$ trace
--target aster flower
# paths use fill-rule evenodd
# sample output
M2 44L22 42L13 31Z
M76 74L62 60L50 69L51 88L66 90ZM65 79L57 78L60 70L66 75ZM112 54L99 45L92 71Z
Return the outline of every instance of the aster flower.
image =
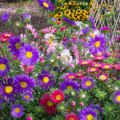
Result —
M90 72L94 72L98 71L98 68L90 67L88 67L87 71Z
M5 58L0 57L0 76L5 76L5 73L6 75L9 71L9 69L8 60Z
M9 19L9 13L4 13L1 17L1 18L3 22L7 22Z
M24 18L26 18L30 19L31 17L31 15L26 13L22 14L23 19Z
M76 25L76 23L74 21L70 20L65 17L62 17L65 22L66 20L66 22L71 24L72 25Z
M11 37L9 41L9 45L10 44L8 47L10 48L10 52L13 52L13 55L17 57L18 57L20 48L24 46L24 43L21 43L20 37L14 36L15 37Z
M89 77L86 77L82 79L81 85L83 88L84 89L88 89L92 87L94 87L94 80L93 79Z
M0 40L1 42L5 42L10 40L6 37L1 37Z
M89 48L90 46L89 50L92 54L96 54L100 52L104 52L105 46L105 41L106 43L105 37L104 37L101 35L96 35L95 38L91 38L89 42Z
M101 63L99 62L93 62L91 66L93 67L97 67L97 68L101 67Z
M78 62L80 63L78 64L83 65L89 65L93 62L90 60L82 60Z
M103 56L94 56L93 59L96 60L104 60L106 58Z
M107 64L103 63L101 66L102 69L109 69L113 68L113 65L109 64Z
M31 95L33 94L29 92L30 93L24 93L22 97L25 101L29 102L31 99L31 98L35 98Z
M48 94L44 94L44 97L40 99L40 103L39 103L41 107L43 107L45 109L45 113L47 110L49 114L55 113L57 111L55 110L57 106L50 98L49 94L47 93Z
M91 21L93 29L95 30L96 29L94 19L91 15L89 18L90 22Z
M10 114L15 118L21 117L24 113L23 112L23 107L19 104L17 105L12 105L11 108L11 113Z
M120 105L120 91L116 91L118 92L115 92L114 101L115 103L119 103Z
M19 56L18 56L22 63L23 62L24 64L31 65L32 65L38 62L39 58L40 58L39 51L36 47L29 45L31 44L26 44L28 45L23 45L25 46L21 47L19 52Z
M17 84L15 80L11 78L9 78L5 80L3 81L4 80L0 80L0 99L1 99L9 103L11 103L12 100L14 102L16 100L17 96L18 94L19 96Z
M55 91L51 93L51 100L56 103L61 103L64 99L64 95L61 90L55 90Z
M60 84L60 90L64 91L65 90L67 89L70 90L74 89L76 91L80 90L80 84L76 81L68 80L66 80Z
M54 86L55 85L55 81L50 79L53 79L55 77L53 73L51 75L50 72L48 70L44 70L46 71L42 71L39 75L38 73L37 79L38 77L37 84L40 88L41 86L44 91L46 89L47 90Z
M37 0L40 6L44 8L49 10L54 11L55 8L53 4L50 0L43 0L45 1L41 0Z
M2 100L0 100L0 109L1 111Z
M74 74L69 74L65 76L66 81L67 80L71 80L69 79L74 80L76 79L76 75Z
M66 119L64 120L79 120L79 118L77 118L77 116L73 114L68 114L67 116L66 114Z
M97 75L96 76L96 77L98 80L105 81L105 82L108 81L108 74L102 71L99 71Z
M102 30L100 31L104 33L105 31L105 33L111 31L110 30L110 28L108 27L103 27L99 29Z
M86 27L81 31L85 34L87 34L89 31L89 26L87 27Z
M20 93L22 92L33 91L32 87L35 87L35 81L31 76L29 79L27 75L17 75L19 76L15 76L14 79L14 81L15 79L18 84L18 88Z
M1 37L7 37L8 38L13 37L13 34L9 33L5 32L7 33L3 33L2 32Z

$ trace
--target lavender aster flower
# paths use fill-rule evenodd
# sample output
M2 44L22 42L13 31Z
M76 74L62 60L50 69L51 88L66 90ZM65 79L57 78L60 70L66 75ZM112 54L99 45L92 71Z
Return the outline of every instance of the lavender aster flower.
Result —
M82 79L81 85L83 88L84 89L88 89L92 87L94 87L94 80L93 79L89 77L86 77Z
M44 8L49 10L54 11L55 8L53 4L50 0L37 0L40 6Z
M31 19L31 15L26 13L25 13L21 16L24 18L26 18Z
M93 29L95 30L96 29L94 19L91 15L89 18L89 19L92 23Z
M20 37L15 36L15 37L10 38L9 43L11 45L7 46L10 48L10 52L13 52L13 55L17 57L18 57L20 48L24 46L24 43L21 43Z
M4 13L1 17L1 18L3 22L7 22L9 19L9 13Z
M92 54L96 54L100 52L104 52L106 40L105 37L104 37L101 35L96 35L94 39L94 37L90 39L89 44L89 48L90 46L89 50Z
M0 57L0 76L5 76L5 73L6 75L9 71L9 69L8 60L5 58Z
M65 90L67 89L70 90L74 89L76 91L80 90L80 84L76 81L68 80L66 80L60 84L60 90L64 91Z
M30 93L24 93L22 97L25 101L29 102L31 99L32 98L34 98L32 94L33 93L28 92Z
M17 105L12 105L11 108L11 115L15 118L21 117L24 113L23 112L23 107L19 104Z
M85 34L87 34L89 31L89 26L87 27L86 27L81 31Z
M39 51L36 47L32 46L29 44L28 45L24 45L24 47L21 47L19 52L19 56L18 56L21 61L22 62L27 65L32 65L38 62L39 58L40 58Z
M18 84L18 88L20 93L22 92L33 91L32 87L35 87L35 81L31 76L29 79L27 75L17 75L19 76L15 76L14 79L14 81L15 79Z
M55 81L50 79L53 79L55 77L54 74L51 74L50 76L50 72L47 70L44 71L42 71L39 75L38 73L37 79L38 77L37 84L40 88L41 86L44 91L46 89L47 90L54 86L55 85Z
M118 92L115 92L114 101L115 103L119 103L120 105L120 91L116 91Z
M72 25L76 25L76 23L74 21L70 20L65 17L62 17L65 22L66 20L66 22L71 24Z

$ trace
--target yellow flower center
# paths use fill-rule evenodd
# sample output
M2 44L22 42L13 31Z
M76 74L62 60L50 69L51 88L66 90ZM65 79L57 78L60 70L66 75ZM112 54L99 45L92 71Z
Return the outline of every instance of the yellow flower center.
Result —
M44 2L44 4L43 2L44 7L48 8L50 6L48 4Z
M103 58L101 57L97 57L98 60L101 60Z
M7 94L11 94L13 90L13 87L11 86L5 86L5 93Z
M68 91L69 90L72 90L74 88L71 86L67 86Z
M0 70L5 70L6 69L6 65L4 64L0 64Z
M72 76L67 77L70 79L74 79L76 77Z
M65 55L62 55L63 58L66 62L67 58Z
M27 58L31 58L33 56L32 53L33 52L27 52L26 55Z
M25 94L24 98L29 99L30 99L30 96L26 95Z
M20 82L22 88L26 88L27 87L27 83L25 82Z
M87 81L86 84L86 86L90 86L92 84L91 81Z
M96 48L100 46L100 42L98 41L96 41L94 45Z
M52 45L52 41L53 40L49 39L49 45Z
M53 102L49 100L47 103L48 106L51 107L53 106Z
M91 68L91 70L92 72L96 70L95 68Z
M100 75L98 79L103 81L107 78L106 77L105 75Z
M90 34L92 35L90 36L95 38L95 34Z
M120 95L117 96L117 101L120 101Z
M111 67L109 65L105 65L105 66L103 67L107 69Z
M81 76L83 74L78 74L78 76Z
M56 98L56 100L61 100L61 95L57 95Z
M44 77L43 80L44 83L48 83L49 82L49 78L48 77Z
M9 34L5 34L5 37L10 37L10 35Z
M15 45L16 49L19 50L20 50L20 47L22 47L20 43L17 42Z
M18 113L20 112L20 108L15 108L15 112Z
M87 64L89 62L85 61L83 62L81 63L83 64Z
M87 120L93 120L93 116L90 114L87 115Z
M76 120L72 117L70 117L69 120Z
M3 41L6 41L6 39L3 39Z

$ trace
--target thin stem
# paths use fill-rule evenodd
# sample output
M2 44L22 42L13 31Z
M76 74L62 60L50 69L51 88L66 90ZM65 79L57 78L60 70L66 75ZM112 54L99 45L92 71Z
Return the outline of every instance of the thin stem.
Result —
M0 49L5 59L5 55L0 45Z
M44 17L44 13L42 9L42 15L41 20L39 25L38 30L40 30L42 22Z

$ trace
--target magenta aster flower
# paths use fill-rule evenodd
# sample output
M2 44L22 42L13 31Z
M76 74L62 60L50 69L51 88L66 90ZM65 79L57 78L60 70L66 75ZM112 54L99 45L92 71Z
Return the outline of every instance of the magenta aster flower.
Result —
M27 75L17 75L19 76L15 76L14 79L14 81L15 79L18 85L18 87L20 94L22 92L33 91L32 87L35 87L35 81L31 76L29 79Z
M4 13L1 17L1 18L3 22L7 22L9 19L9 13Z
M3 33L2 32L1 37L4 37L9 38L15 36L13 34L9 33L5 32L7 33Z
M89 50L92 54L96 54L100 52L104 52L106 40L105 37L104 37L101 35L96 35L95 38L93 37L90 39L89 44Z
M49 74L51 73L47 70L44 71L42 71L39 75L38 73L37 79L38 77L37 84L40 88L41 86L44 91L46 89L47 90L54 86L55 85L55 81L51 79L53 79L55 77L54 74Z
M114 101L115 103L119 103L120 105L120 91L116 91L118 92L115 92Z
M108 27L103 27L99 29L102 31L100 32L109 32L110 30L110 28Z
M25 45L24 46L20 48L19 55L20 56L18 56L21 61L22 62L27 65L32 65L38 62L39 58L40 58L39 51L36 47L32 46L29 44Z
M78 64L83 65L89 65L94 61L88 60L82 60L78 62L80 63Z
M106 58L103 56L94 56L93 59L96 60L104 60Z
M12 105L11 108L11 113L10 114L15 118L21 117L24 113L23 112L23 107L19 104L17 105Z
M31 99L32 98L34 98L32 94L33 93L28 92L30 93L24 93L22 97L25 101L29 102Z
M98 68L90 67L88 67L87 71L90 72L94 72L98 71Z
M50 0L37 0L40 6L44 8L49 10L54 11L55 8L53 4Z
M92 87L94 87L94 80L93 79L89 77L86 77L82 79L81 85L83 88L84 89L88 89Z
M113 65L104 63L101 65L102 70L103 69L109 69L113 68Z
M6 75L9 71L9 69L8 60L5 58L0 57L0 76L5 76L5 73Z
M19 56L19 52L20 48L24 46L24 43L21 43L20 37L14 36L16 37L11 37L9 41L9 45L10 44L8 47L10 48L10 52L12 52L14 56L18 57Z
M108 81L108 77L107 73L103 72L104 71L99 71L97 75L96 76L97 79L102 81L106 81L104 82Z
M66 81L67 80L71 80L69 79L74 80L78 77L74 74L69 74L65 76Z

